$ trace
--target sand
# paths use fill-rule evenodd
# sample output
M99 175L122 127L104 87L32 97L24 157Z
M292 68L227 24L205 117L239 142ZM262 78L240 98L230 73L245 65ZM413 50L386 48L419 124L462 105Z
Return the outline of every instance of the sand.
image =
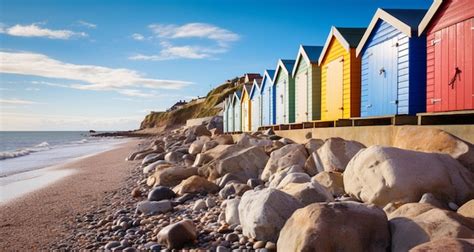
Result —
M130 153L138 148L139 140L135 139L123 144L112 150L71 162L47 171L53 174L64 174L60 178L51 181L41 189L29 193L0 206L0 250L35 250L47 248L52 244L61 243L60 238L71 231L66 224L74 221L75 215L87 212L87 210L100 205L107 193L118 189L123 186L128 175L137 162L124 161Z

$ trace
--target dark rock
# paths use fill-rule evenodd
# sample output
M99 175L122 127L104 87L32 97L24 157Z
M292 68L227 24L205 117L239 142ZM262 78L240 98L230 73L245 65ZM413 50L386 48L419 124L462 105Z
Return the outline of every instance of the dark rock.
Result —
M176 195L174 192L174 191L167 187L161 186L157 186L150 191L148 195L148 200L151 201L159 201L161 200L174 198Z

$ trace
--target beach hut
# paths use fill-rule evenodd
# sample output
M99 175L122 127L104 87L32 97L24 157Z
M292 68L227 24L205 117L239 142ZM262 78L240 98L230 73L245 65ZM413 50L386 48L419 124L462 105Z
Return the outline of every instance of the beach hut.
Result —
M233 126L233 130L234 132L238 132L242 131L241 111L241 97L242 93L241 90L236 90L238 91L234 92L232 104L233 110L233 122L234 122Z
M227 116L228 120L227 127L227 132L233 132L234 130L234 112L233 101L234 93L230 94L228 98L227 97L228 103Z
M474 19L474 4L473 0L435 0L418 27L418 34L426 34L427 38L426 44L427 50L427 78L426 107L428 112L442 112L462 110L470 110L474 109Z
M223 130L224 132L228 132L228 112L229 104L227 96L224 100L223 105L224 103L223 110Z
M323 48L322 46L305 46L301 45L296 60L296 62L292 71L292 75L295 81L295 122L300 123L320 119L321 106L321 71L318 64L318 60Z
M427 10L393 9L378 9L369 25L356 50L357 57L361 59L361 117L370 117L403 114L414 114L425 111L426 75L426 36L418 36L418 26Z
M250 90L251 110L251 131L257 131L260 126L261 128L262 124L262 101L261 90L260 86L261 86L262 79L254 79L251 91Z
M263 78L261 82L261 87L260 89L262 102L262 106L261 110L262 112L261 116L262 126L267 126L275 124L274 117L272 111L274 107L275 98L273 90L273 77L276 70L265 70Z
M335 120L344 118L357 117L360 115L360 85L361 79L360 60L356 56L356 48L364 33L365 28L340 28L332 27L318 61L322 71L321 74L321 120Z
M251 105L250 94L252 86L252 84L245 84L242 89L241 102L241 113L242 119L241 117L242 122L242 126L241 127L243 132L247 132L251 131L251 119L252 109Z
M275 107L274 111L275 121L276 124L284 124L293 123L295 119L295 83L291 73L295 63L295 60L284 60L280 59L276 68L274 76L273 88L275 89Z

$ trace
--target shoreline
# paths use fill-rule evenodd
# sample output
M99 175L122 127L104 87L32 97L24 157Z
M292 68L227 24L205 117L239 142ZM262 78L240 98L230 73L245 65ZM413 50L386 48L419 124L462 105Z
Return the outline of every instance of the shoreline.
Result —
M128 162L123 158L137 148L142 139L130 139L129 141L119 144L111 149L73 159L65 163L28 172L20 173L21 176L32 175L30 179L22 180L19 185L13 187L20 191L31 185L31 181L39 182L40 186L17 197L13 197L4 203L0 203L0 247L10 250L33 249L48 249L70 231L66 223L73 221L76 215L85 212L104 201L106 193L118 190L136 164L136 162ZM3 190L15 195L18 191Z

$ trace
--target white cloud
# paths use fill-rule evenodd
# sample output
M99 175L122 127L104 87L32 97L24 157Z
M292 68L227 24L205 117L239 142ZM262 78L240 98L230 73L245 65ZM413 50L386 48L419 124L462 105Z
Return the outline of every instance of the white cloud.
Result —
M212 40L218 41L220 43L231 42L239 40L239 35L228 30L211 24L203 23L189 23L181 26L175 25L153 24L148 26L158 37L174 39L179 38L206 38Z
M17 105L24 105L41 104L39 103L34 101L18 99L0 99L0 104Z
M97 28L97 25L92 23L81 20L80 20L76 22L78 23L78 24L85 27L93 29Z
M0 28L0 33L4 33L12 36L29 37L44 37L52 39L61 39L65 40L74 37L85 37L88 35L83 32L76 32L68 30L53 30L45 28L40 27L37 23L34 23L30 25L22 25L18 24L10 27L4 27Z
M159 44L161 44L162 48L159 54L151 55L138 54L133 56L129 57L129 59L134 60L141 60L158 61L178 59L184 58L185 59L199 59L212 58L216 54L227 52L227 48L212 48L196 46L191 46L187 45L183 46L175 46L168 42L163 42Z
M32 87L28 87L24 89L27 91L40 91L40 89L38 88Z
M145 39L145 37L141 34L137 33L133 33L135 34L132 34L132 38L135 40L141 41Z
M79 84L71 84L67 85L45 82L38 82L34 84L43 84L53 86L67 87L84 90L111 90L120 91L122 94L135 96L139 95L139 91L130 91L130 89L144 88L155 89L179 89L191 84L191 82L175 80L167 80L147 78L141 74L133 70L122 68L110 68L101 66L89 65L78 65L60 61L50 58L46 55L26 52L4 52L0 51L0 57L3 61L0 65L0 73L5 73L45 77L47 78L73 80L83 82Z

